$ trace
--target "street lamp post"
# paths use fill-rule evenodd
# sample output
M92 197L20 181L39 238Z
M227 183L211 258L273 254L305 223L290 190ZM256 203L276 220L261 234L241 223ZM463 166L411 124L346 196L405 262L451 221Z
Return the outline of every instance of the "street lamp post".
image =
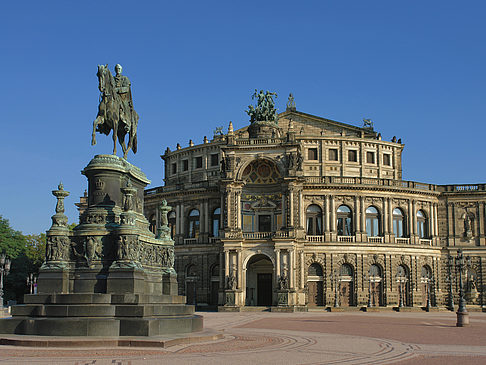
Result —
M430 310L431 302L430 304L431 295L430 291L431 279L429 278L427 278L426 285L426 311L429 312Z
M455 259L455 264L459 274L459 307L457 313L456 311L457 317L456 327L463 327L469 325L469 314L466 308L466 302L464 296L464 289L463 284L462 275L470 265L470 258L468 257L465 258L461 249L457 250L457 256Z
M399 303L398 307L401 308L405 307L404 306L403 291L403 284L405 281L407 279L401 276L397 273L396 278L397 284L398 282L399 299Z
M449 291L449 300L448 307L449 305L449 310L453 311L455 310L454 306L453 287L453 283L452 268L454 265L454 258L450 255L448 255L448 271Z
M10 270L11 261L10 259L6 257L5 253L1 253L3 254L0 257L0 308L4 307L3 306L3 293L4 295L3 287L4 279L8 274Z
M30 291L30 294L32 294L34 293L34 289L36 285L37 281L37 276L32 273L31 272L28 276L26 281Z
M336 308L340 306L339 302L338 287L339 280L336 269L334 272L331 276L332 279L334 283L334 307Z
M367 280L369 281L368 296L368 300L367 307L369 308L374 306L374 297L372 302L372 292L371 288L372 280L372 276L370 271L368 271L368 274L364 273L362 274L363 278L363 281Z

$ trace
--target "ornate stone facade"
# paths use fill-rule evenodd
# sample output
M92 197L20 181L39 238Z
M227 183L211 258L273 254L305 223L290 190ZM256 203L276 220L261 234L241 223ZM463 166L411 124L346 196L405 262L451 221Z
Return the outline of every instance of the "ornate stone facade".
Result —
M486 185L438 185L402 180L401 156L404 146L400 140L385 141L368 125L362 128L298 112L294 107L280 114L270 134L244 128L234 131L231 123L227 134L217 133L211 141L205 138L204 143L166 152L162 157L165 163L165 186L145 190L145 213L154 232L159 218L158 206L164 198L173 209L168 215L170 232L175 242L175 267L178 274L179 293L187 296L188 302L236 310L244 306L287 306L296 309L312 306L398 306L402 300L404 306L423 306L428 298L433 306L447 306L452 286L453 296L457 297L457 281L448 279L447 255L454 255L459 247L473 259L467 275L468 304L483 305L486 255L485 224Z

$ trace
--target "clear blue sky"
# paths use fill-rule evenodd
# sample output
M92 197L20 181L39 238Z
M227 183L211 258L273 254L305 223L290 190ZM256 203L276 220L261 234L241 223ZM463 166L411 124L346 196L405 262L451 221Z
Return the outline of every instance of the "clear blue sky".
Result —
M77 211L74 206L86 187L86 178L79 173L95 154L111 153L111 138L97 134L98 146L90 146L90 136L99 96L96 74L98 64L123 64L123 73L131 79L135 107L140 116L138 137L139 153L128 160L141 167L155 186L163 185L163 167L160 156L168 145L172 150L179 141L184 147L190 138L201 144L204 134L210 138L215 127L226 126L231 119L237 129L247 125L248 118L244 111L255 88L278 92L277 107L284 111L287 93L294 92L297 110L360 126L363 117L371 118L386 140L395 135L405 142L403 179L443 184L486 182L483 157L486 132L486 1L248 1L5 1L0 5L1 139L0 215L10 220L12 226L26 234L48 230L56 203L51 193L61 179L71 195L65 201L70 222L77 222Z

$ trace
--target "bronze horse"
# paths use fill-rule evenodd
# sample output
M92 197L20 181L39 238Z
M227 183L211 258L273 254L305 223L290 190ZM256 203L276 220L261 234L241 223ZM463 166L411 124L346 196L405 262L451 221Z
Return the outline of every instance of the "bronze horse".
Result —
M130 90L128 93L129 101L124 103L121 96L115 88L115 80L107 65L98 65L98 70L97 74L99 82L99 89L101 93L97 116L93 124L92 140L91 145L96 145L96 131L108 135L113 130L113 154L116 155L117 151L117 137L123 151L123 158L126 159L128 152L131 148L135 154L137 151L137 134L138 114L134 111ZM128 147L125 143L125 137L128 132Z

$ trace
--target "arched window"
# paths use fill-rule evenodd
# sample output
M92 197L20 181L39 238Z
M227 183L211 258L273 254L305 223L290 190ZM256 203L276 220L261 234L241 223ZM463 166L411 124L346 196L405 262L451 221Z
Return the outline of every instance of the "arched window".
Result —
M380 216L379 212L375 207L371 206L366 209L366 231L368 236L371 237L375 237L380 235Z
M314 263L310 265L308 269L308 276L323 276L323 270L321 266L317 263Z
M352 267L348 264L343 264L340 269L340 276L343 277L352 277L353 275L353 271Z
M417 235L421 238L425 238L428 236L427 227L427 218L425 213L423 210L419 210L416 215L417 219Z
M395 208L393 211L393 232L395 236L395 237L402 238L400 237L405 237L404 224L404 216L403 211L399 208Z
M170 234L172 239L173 239L176 233L176 214L174 211L170 211L168 215L168 226L170 230Z
M345 205L341 205L337 210L337 227L338 235L343 236L350 236L353 234L352 225L352 214L350 208Z
M221 210L218 206L213 212L212 217L212 231L213 237L219 237L220 221Z
M199 211L196 209L194 209L190 211L188 218L188 231L187 238L198 238L199 234L199 228L200 222Z
M370 277L375 278L381 278L381 269L378 265L374 264L370 266L370 268L369 273Z
M399 278L407 278L408 276L408 269L407 267L403 265L399 265L397 269L397 272L396 277Z
M422 281L426 282L426 281L430 280L432 276L432 272L429 266L425 265L423 265L421 271L421 275Z
M309 206L306 211L306 230L308 235L322 235L322 212L319 206L314 204Z
M149 222L150 224L149 229L152 233L156 234L157 225L156 222L156 218L155 214L154 214L150 216Z

